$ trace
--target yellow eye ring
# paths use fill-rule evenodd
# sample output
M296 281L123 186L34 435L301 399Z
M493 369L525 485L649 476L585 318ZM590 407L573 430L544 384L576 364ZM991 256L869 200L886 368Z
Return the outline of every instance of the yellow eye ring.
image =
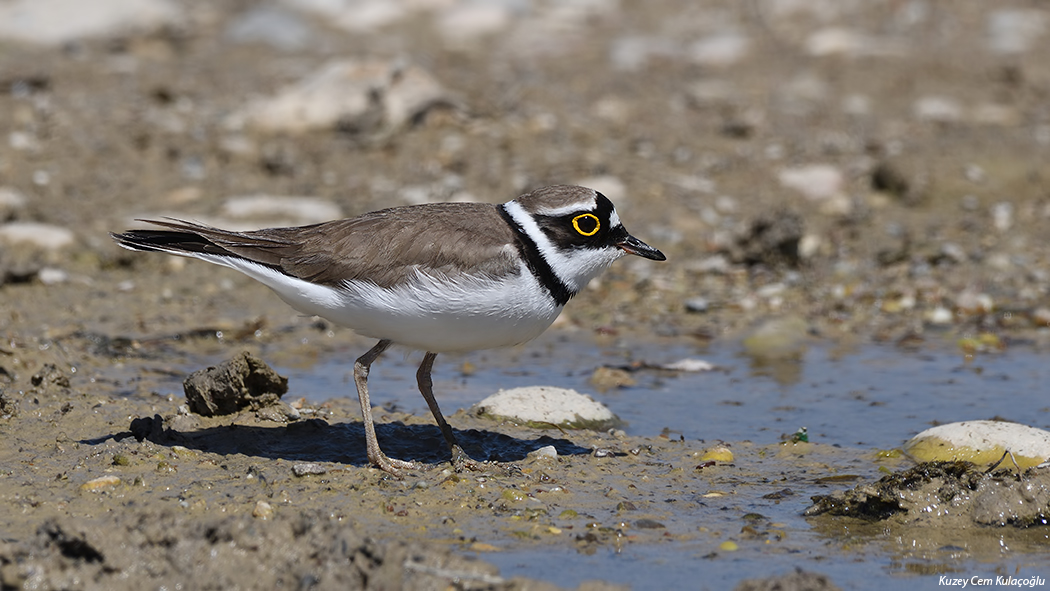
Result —
M584 236L592 236L598 232L600 228L600 222L598 217L590 213L586 213L577 216L572 219L572 222L574 227L578 233ZM581 228L580 223L581 218L592 220L594 225L593 229L587 231Z

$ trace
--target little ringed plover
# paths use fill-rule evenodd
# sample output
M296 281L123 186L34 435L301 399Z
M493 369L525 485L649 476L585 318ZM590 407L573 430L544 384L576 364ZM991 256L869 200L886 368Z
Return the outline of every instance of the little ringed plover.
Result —
M380 341L355 362L354 377L362 409L369 462L395 476L403 469L420 469L418 463L389 458L378 447L366 383L370 366L392 343L427 352L417 372L417 384L452 452L454 463L468 460L441 413L432 391L431 370L437 354L517 345L535 338L551 325L569 299L625 253L663 262L664 254L627 233L611 201L596 190L575 186L552 186L533 191L501 205L477 203L441 203L389 208L353 218L305 226L236 232L179 220L142 220L166 229L128 231L111 236L123 247L138 251L155 251L200 259L237 270L263 283L296 310L320 317Z

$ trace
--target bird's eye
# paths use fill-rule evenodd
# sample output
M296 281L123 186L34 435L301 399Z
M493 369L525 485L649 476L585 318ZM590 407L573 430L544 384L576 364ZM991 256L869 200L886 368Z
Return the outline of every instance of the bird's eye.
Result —
M593 236L600 228L600 223L599 218L592 214L587 213L576 216L572 220L572 222L574 227L578 233L584 236Z

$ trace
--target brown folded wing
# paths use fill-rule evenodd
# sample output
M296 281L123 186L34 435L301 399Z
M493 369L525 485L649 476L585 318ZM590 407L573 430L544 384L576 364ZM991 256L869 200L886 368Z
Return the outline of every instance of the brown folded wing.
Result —
M493 204L452 203L394 208L370 213L359 217L307 226L236 232L178 220L149 222L170 229L165 231L134 230L114 237L128 247L170 252L205 253L236 256L279 269L290 275L319 284L335 285L347 280L368 280L382 287L391 287L401 282L415 270L451 276L467 273L496 277L519 272L514 245L516 238Z

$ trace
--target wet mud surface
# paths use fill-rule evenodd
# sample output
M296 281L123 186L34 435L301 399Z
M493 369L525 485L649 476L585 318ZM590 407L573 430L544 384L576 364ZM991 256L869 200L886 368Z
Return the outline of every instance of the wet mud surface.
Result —
M383 409L377 416L379 439L392 457L419 459L429 467L399 480L368 466L357 401L347 397L315 402L300 399L212 418L189 413L185 399L170 393L108 394L95 388L102 374L68 373L48 365L24 380L25 390L11 396L16 414L6 419L0 478L5 507L4 583L11 585L109 587L220 581L225 585L338 587L370 579L408 588L441 588L454 578L469 588L544 588L515 574L577 586L603 567L568 576L547 571L590 560L605 565L613 554L641 558L652 552L695 566L637 578L614 571L609 581L629 582L634 588L686 584L700 572L714 589L740 583L739 561L762 561L771 575L801 567L848 588L860 573L878 576L886 569L910 576L952 572L953 561L969 564L1000 560L1003 543L1022 568L1035 568L1044 561L1047 531L1032 520L981 520L997 510L976 494L977 490L1005 505L1045 497L1045 475L985 474L971 467L916 468L898 452L786 440L779 443L730 442L728 448L675 434L649 436L526 428L487 420L462 410L448 417L462 446L484 469L452 472L444 439L430 417ZM153 373L164 392L182 381L159 362L128 356L118 374L133 382ZM548 445L558 450L555 459L531 453ZM819 500L822 494L832 510L805 510ZM296 416L269 411L282 405L295 409Z
M481 472L451 472L441 432L425 418L391 412L381 418L379 437L392 456L424 460L431 468L400 481L368 466L355 401L341 398L308 410L312 417L281 425L250 411L227 417L208 418L179 412L180 400L96 399L67 386L69 381L51 373L19 403L19 431L8 433L3 457L6 522L13 535L4 548L5 583L60 587L72 581L107 587L118 575L130 585L203 581L237 582L242 575L224 571L225 552L236 554L257 585L289 585L309 577L337 587L349 577L367 578L382 566L384 552L406 562L404 544L389 544L390 540L429 542L428 562L406 566L400 576L423 580L448 581L449 572L487 588L519 588L490 571L446 556L448 550L481 555L536 547L586 555L635 545L708 547L713 561L721 544L770 545L785 553L813 550L793 541L775 515L762 515L818 483L822 474L849 466L871 473L875 464L864 454L810 444L734 445L735 461L707 461L703 442L582 432L560 433L491 425L462 412L451 417L461 444L476 459L489 461ZM359 574L338 565L360 562L354 552L374 560ZM558 458L530 458L530 451L554 445ZM312 567L289 568L309 555Z
M516 367L555 354L586 372L611 367L594 385L642 397L662 379L631 372L631 345L645 343L696 351L739 344L751 371L731 374L707 400L674 407L714 425L739 404L771 432L790 434L800 427L783 397L762 400L747 388L752 379L797 380L807 346L854 349L878 342L910 360L934 349L971 361L1023 351L1038 358L1050 348L1050 194L1045 163L1050 159L1050 12L1030 2L807 3L803 2L506 3L500 18L454 11L466 3L391 3L399 18L355 27L348 16L318 14L301 2L215 3L184 0L158 11L166 20L41 45L0 32L0 586L14 588L430 588L543 589L551 585L731 588L744 580L806 570L799 580L862 590L899 576L921 587L945 573L1047 574L1046 526L955 523L802 515L812 496L841 494L913 467L909 460L845 436L807 443L743 436L728 442L732 461L702 459L715 441L701 432L539 430L489 422L446 405L446 414L468 454L491 463L484 472L451 472L441 435L426 412L405 413L392 404L377 414L380 442L391 456L424 460L429 469L399 481L367 466L359 409L348 385L287 398L215 418L193 413L179 388L186 376L250 350L270 365L306 373L342 358L346 365L373 344L318 319L303 318L249 278L201 263L121 251L108 237L142 217L173 215L234 226L291 225L409 203L450 200L504 201L539 185L580 182L606 192L632 233L668 254L668 262L621 261L571 303L552 331L568 338L512 358ZM316 128L261 122L260 102L346 58L366 61L391 74L382 84L351 79L342 88L365 106ZM850 413L894 424L893 405L879 398L879 375L859 374ZM1008 403L1001 414L1046 429L1046 409L1012 417ZM954 376L938 378L936 391L950 400ZM921 426L955 418L910 412ZM985 384L1008 402L1011 381ZM296 197L289 202L238 200L259 195ZM529 454L550 444L559 454L552 460ZM592 362L613 341L620 356Z

